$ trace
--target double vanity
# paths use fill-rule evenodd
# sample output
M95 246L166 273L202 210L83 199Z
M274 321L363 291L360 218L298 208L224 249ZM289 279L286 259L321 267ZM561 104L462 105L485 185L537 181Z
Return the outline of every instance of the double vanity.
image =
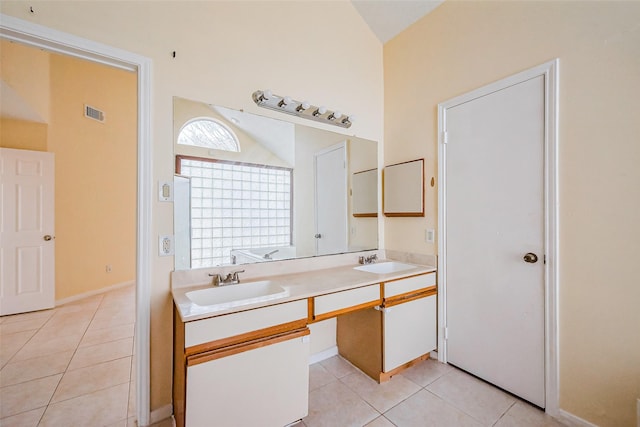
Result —
M214 425L227 426L240 425L285 426L307 416L310 343L310 325L332 318L337 318L336 341L341 355L378 382L388 381L395 374L424 359L436 348L436 280L434 267L394 261L381 261L373 264L319 265L295 272L275 267L262 276L259 267L247 266L246 280L239 272L240 283L213 287L210 282L204 285L205 272L191 272L190 278L179 280L173 277L174 321L174 412L177 425L193 427Z

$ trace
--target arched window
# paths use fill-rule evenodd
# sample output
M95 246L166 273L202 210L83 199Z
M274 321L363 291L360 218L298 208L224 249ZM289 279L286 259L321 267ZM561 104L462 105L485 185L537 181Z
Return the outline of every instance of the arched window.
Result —
M180 131L178 137L178 144L195 146L227 151L240 152L240 147L238 139L231 129L222 123L212 118L198 118L190 121L185 124Z

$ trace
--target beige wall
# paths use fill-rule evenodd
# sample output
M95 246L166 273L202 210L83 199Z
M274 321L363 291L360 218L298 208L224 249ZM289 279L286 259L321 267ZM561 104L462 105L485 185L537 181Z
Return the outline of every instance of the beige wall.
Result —
M69 1L51 2L31 2L36 13L30 14L24 2L3 1L0 8L3 13L146 56L153 60L152 115L154 181L170 179L173 173L172 148L172 96L202 100L219 105L282 118L277 113L257 108L250 97L255 90L269 88L274 92L357 115L359 120L347 131L319 124L316 126L378 141L382 140L383 105L382 47L348 0L304 2L251 1L189 2L108 1L84 2ZM173 257L158 257L153 250L151 295L151 408L156 409L171 403L172 302L169 291L169 273L173 268ZM172 234L173 207L170 203L154 202L151 217L153 241L158 234ZM290 117L292 122L314 125L311 121ZM171 51L176 51L176 59L172 58Z
M636 400L640 395L640 289L635 257L640 239L638 216L640 209L640 142L640 2L468 2L448 1L384 47L385 97L385 164L426 156L427 180L436 175L437 145L437 103L555 58L560 58L560 133L559 137L560 211L560 407L599 426L635 426ZM410 233L412 229L436 228L437 198L435 189L428 188L426 194L426 219L386 219L386 249L435 253L435 246L423 243L423 233Z
M12 118L41 123L48 123L50 115L49 66L50 57L49 53L38 49L33 49L20 44L2 40L0 44L0 75L2 94L2 98L5 102L9 100L19 103L12 111L19 111L19 116L12 115Z
M44 123L40 123L22 120L18 120L5 118L0 118L0 147L31 150L36 151L47 151L47 145L48 125Z
M49 129L48 151L55 153L56 204L56 300L135 280L135 261L136 163L137 107L136 74L60 55L51 55L51 117ZM84 103L104 111L106 119L103 123L84 118ZM112 265L112 271L107 274L106 265Z

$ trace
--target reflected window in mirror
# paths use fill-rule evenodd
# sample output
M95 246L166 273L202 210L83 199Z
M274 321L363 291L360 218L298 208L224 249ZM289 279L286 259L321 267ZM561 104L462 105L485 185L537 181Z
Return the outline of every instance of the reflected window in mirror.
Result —
M179 132L177 143L183 145L187 145L236 152L240 152L240 147L238 138L232 130L220 121L210 118L196 118L186 123Z
M235 264L234 251L243 248L274 248L292 246L292 207L293 169L256 164L240 163L214 159L185 156L176 156L176 173L190 179L191 225L191 268L198 268Z

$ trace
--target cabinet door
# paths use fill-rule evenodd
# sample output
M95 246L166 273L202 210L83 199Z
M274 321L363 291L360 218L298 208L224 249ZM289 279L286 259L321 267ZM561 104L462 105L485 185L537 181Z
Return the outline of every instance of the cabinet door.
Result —
M308 337L299 337L187 367L186 404L186 427L226 427L249 426L282 427L308 415L308 368L309 348Z
M383 371L388 372L431 351L436 348L436 294L405 303L386 308L383 319L384 339Z

